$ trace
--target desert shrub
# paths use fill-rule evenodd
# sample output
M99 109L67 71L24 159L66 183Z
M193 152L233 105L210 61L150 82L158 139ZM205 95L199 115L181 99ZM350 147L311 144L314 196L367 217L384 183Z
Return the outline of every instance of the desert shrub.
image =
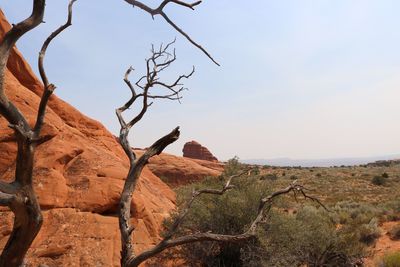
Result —
M259 167L254 167L256 168L251 169L251 174L254 175L259 175L260 174L260 170Z
M334 207L332 208L334 212L329 214L333 221L338 224L351 224L351 223L360 225L365 224L369 224L374 218L378 218L382 216L386 212L387 208L385 207L381 207L374 205L366 203L361 203L350 201L343 201L336 203Z
M276 213L272 214L264 237L259 238L264 247L263 266L350 266L359 259L363 254L363 246L358 242L357 238L348 231L338 230L326 212L311 206L306 206L293 215L282 214Z
M286 172L282 172L282 175L283 177L286 176Z
M400 240L400 225L395 225L397 226L392 227L390 231L389 230L388 234L390 238L390 239L395 240Z
M223 196L209 195L204 195L196 200L182 227L181 233L186 233L192 229L203 232L210 231L214 233L229 234L238 234L245 231L257 213L259 201L262 197L268 195L269 191L269 183L259 180L257 176L238 178L233 181L235 188L227 192ZM204 266L243 266L243 261L241 258L242 251L254 251L249 247L258 247L258 240L252 240L247 243L219 243L205 242L194 244L185 245L180 252L184 258L194 265L198 264ZM194 185L197 188L221 188L223 182L213 178L207 178L203 182ZM178 202L184 201L185 196L190 195L193 185L192 185L178 190Z
M244 165L239 162L239 157L236 156L231 159L228 160L224 167L224 175L229 175L227 176L237 173L243 166Z
M385 221L398 221L400 220L400 216L397 214L393 212L388 212L388 214L387 214L385 219L387 220Z
M382 175L383 178L389 178L389 177L388 173L384 172Z
M295 175L291 175L290 178L292 180L296 180L299 178Z
M400 267L400 252L393 252L385 255L384 255L380 261L377 266L382 267Z
M264 174L266 175L262 175L260 178L260 180L267 180L274 181L278 179L278 176L275 174Z
M386 220L389 221L399 221L400 219L400 200L393 200L385 203L383 203L382 208L386 210Z
M380 176L374 176L371 181L372 183L373 184L379 186L384 185L386 183L386 179L384 177Z
M317 177L321 177L322 176L321 173L317 173L316 175Z
M381 234L380 230L378 226L378 221L375 217L367 224L362 224L357 226L355 230L355 233L357 233L359 237L359 241L369 246L374 244L377 238L379 238Z

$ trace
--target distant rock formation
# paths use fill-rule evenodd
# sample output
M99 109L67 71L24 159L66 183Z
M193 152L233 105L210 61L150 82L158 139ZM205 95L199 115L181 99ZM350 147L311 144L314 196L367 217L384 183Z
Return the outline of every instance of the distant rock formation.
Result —
M182 151L183 151L183 157L185 157L195 159L205 160L214 162L218 162L218 160L207 148L202 146L202 145L195 141L191 141L186 143L185 144Z

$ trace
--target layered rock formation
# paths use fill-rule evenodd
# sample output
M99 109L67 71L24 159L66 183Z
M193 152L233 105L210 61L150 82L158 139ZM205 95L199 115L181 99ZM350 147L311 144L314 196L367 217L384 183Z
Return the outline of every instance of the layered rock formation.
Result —
M204 160L199 160L182 157L178 157L170 154L163 153L150 159L148 166L152 172L159 177L170 186L174 187L188 184L189 183L198 181L208 176L218 176L222 173L223 169L223 164L218 162L212 162Z
M185 144L182 151L183 151L183 157L191 158L193 159L197 159L215 162L218 162L218 160L208 149L197 142L195 141L191 141L186 143Z
M28 253L27 262L34 267L40 262L49 266L119 266L119 257L120 243L118 228L118 221L115 213L128 168L128 161L122 149L115 139L100 123L85 116L68 104L53 95L50 100L42 133L46 141L37 147L34 174L35 189L44 212L44 224L39 235ZM135 191L132 204L135 215L133 222L137 227L133 235L137 251L153 245L158 239L163 220L175 207L175 193L147 168L145 168ZM8 96L28 119L29 123L33 124L43 88L17 49L13 49L5 75L5 89ZM0 117L0 180L11 181L13 177L16 148L13 135L5 119ZM5 244L11 231L12 213L3 208L0 212L0 251ZM0 10L0 39L11 27Z

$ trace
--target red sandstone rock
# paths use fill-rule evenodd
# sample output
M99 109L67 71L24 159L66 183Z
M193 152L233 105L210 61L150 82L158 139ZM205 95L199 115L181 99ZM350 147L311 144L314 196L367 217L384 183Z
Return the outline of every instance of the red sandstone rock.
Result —
M122 149L113 136L100 123L85 116L68 104L52 95L48 106L42 135L48 140L38 146L35 157L34 179L35 187L42 208L47 210L44 214L44 225L27 258L29 265L36 266L38 262L52 266L116 266L119 262L119 235L117 231L118 223L114 215L128 168L128 161ZM133 234L137 249L141 250L152 245L158 240L162 222L175 207L175 193L146 167L139 180L133 199L135 222L138 226ZM16 105L26 117L29 123L33 124L43 88L29 66L15 47L10 57L5 74L5 90L7 95ZM16 149L13 134L4 118L0 117L0 180L10 181L13 177ZM10 234L12 213L2 211L0 215L0 252ZM0 10L0 39L11 27Z
M169 185L174 187L184 185L189 183L198 181L208 176L218 176L222 173L223 169L223 165L222 163L206 161L207 160L197 160L183 157L179 157L169 154L163 153L150 159L148 166L152 172L162 179L165 182Z
M214 156L212 154L206 147L204 147L197 142L195 141L186 142L183 148L183 157L188 157L188 158L204 160L215 162L218 162L218 159Z

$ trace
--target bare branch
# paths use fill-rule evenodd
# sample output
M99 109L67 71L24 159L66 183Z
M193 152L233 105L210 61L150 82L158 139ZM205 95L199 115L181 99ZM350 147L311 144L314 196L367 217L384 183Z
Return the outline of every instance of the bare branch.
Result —
M170 239L176 232L181 224L182 223L189 212L196 198L203 194L210 194L221 195L223 194L234 187L231 183L233 179L241 176L249 172L246 170L238 174L232 175L231 175L222 189L218 190L219 189L209 189L193 190L191 199L187 202L186 206L179 214L172 225L168 232L165 236L164 241L166 241Z
M146 75L142 76L135 84L138 88L141 88L144 92L137 94L133 85L129 80L129 76L134 69L130 68L125 72L124 81L130 89L132 93L131 98L121 107L116 110L116 114L122 128L130 129L132 127L142 119L148 108L153 103L148 103L148 99L166 99L179 101L182 97L178 95L186 88L181 87L177 88L180 84L181 80L189 78L194 74L195 69L194 66L190 74L185 75L181 75L171 84L164 83L159 80L159 74L173 63L176 59L175 49L172 54L167 51L171 45L175 43L175 40L164 46L161 44L157 51L152 44L152 54L150 58L146 59ZM128 122L126 122L122 115L123 112L131 107L138 98L142 98L142 107L138 114ZM150 94L150 89L157 86L162 87L171 92L164 95L156 95Z
M175 4L190 8L190 9L194 10L194 7L200 4L201 4L202 1L197 1L193 3L190 4L182 1L176 0L164 0L157 9L161 10L169 3L175 3Z
M15 194L17 190L16 191L16 186L15 186L12 184L7 183L3 181L0 181L0 192L8 194Z
M144 154L139 158L137 164L141 164L142 163L147 164L148 160L152 157L156 155L158 155L169 145L179 139L180 134L179 127L174 128L171 132L155 142L152 146L148 148Z
M52 40L56 37L63 31L71 25L72 25L72 10L73 4L78 0L70 0L68 7L68 15L67 22L61 26L48 37L43 44L41 50L39 54L38 63L39 71L44 85L44 89L42 97L39 106L36 122L34 129L35 135L39 136L43 123L47 104L50 97L56 88L55 85L49 83L43 64L43 63L47 49Z
M130 89L132 93L132 97L135 97L136 95L136 94L135 90L128 77L129 77L129 75L134 69L131 67L129 67L125 74L124 78L124 82L127 84Z
M14 124L18 124L18 122L22 122L23 126L26 131L31 130L27 122L24 117L16 107L10 102L5 94L4 84L5 72L6 67L11 50L20 37L37 26L42 22L44 13L45 5L45 0L33 0L33 9L30 17L15 25L13 25L12 29L6 33L3 39L0 44L0 113L6 118L9 123Z
M10 206L10 205L15 198L15 195L13 194L4 193L0 191L0 206Z
M158 81L154 82L154 85L159 85L169 89L172 90L174 87L182 85L180 83L180 81L183 79L187 79L191 77L194 73L195 71L195 67L193 66L191 73L190 73L186 75L180 75L177 80L173 83L169 85Z
M124 76L124 82L127 84L131 91L132 95L130 99L121 107L117 109L116 110L116 114L120 123L122 129L127 127L127 125L121 113L130 108L130 107L137 98L138 97L134 88L129 79L130 72L131 73L134 69L131 67L129 67L126 72Z
M176 0L164 0L158 7L154 9L146 5L139 1L133 0L126 0L124 1L134 6L136 6L150 14L153 17L157 15L161 15L165 20L169 24L177 31L182 35L191 43L199 49L211 60L217 65L220 66L220 64L209 54L205 48L204 48L190 37L187 33L171 20L168 16L164 11L164 8L167 4L172 3L189 8L193 10L195 6L199 5L203 1L197 1L193 3L187 3L182 1Z
M212 61L218 66L220 66L220 65L211 55L208 51L199 44L192 39L189 35L178 26L162 11L159 14L176 30L180 33L191 43L199 49Z

